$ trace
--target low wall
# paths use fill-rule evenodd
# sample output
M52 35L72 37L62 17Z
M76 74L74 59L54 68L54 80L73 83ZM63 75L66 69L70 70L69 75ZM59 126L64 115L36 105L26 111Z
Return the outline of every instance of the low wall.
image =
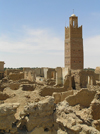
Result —
M46 86L42 88L40 92L40 95L43 96L52 96L53 92L65 92L67 90L63 87L56 87Z
M17 80L24 79L24 73L23 72L21 73L13 73L9 74L9 79L12 80Z
M59 92L61 93L55 92L51 95L54 97L55 103L58 103L64 100L64 99L70 95L73 95L74 93L74 91L73 90L69 90L71 91Z

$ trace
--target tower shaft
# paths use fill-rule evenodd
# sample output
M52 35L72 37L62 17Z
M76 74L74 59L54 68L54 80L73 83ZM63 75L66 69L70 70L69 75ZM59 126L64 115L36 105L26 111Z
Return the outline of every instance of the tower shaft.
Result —
M83 45L82 30L82 26L78 27L78 17L73 14L69 19L69 27L66 28L65 26L65 67L68 67L70 69L83 69Z

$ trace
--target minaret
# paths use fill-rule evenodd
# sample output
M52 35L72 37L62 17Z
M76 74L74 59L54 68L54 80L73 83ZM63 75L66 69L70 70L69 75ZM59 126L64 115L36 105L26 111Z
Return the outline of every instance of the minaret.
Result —
M83 69L83 45L82 30L82 26L78 27L78 17L74 14L72 14L70 18L69 16L69 27L66 28L65 26L65 67L68 67L70 69Z

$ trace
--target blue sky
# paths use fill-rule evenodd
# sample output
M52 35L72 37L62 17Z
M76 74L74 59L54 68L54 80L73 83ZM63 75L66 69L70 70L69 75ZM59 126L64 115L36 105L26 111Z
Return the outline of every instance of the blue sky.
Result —
M78 16L78 24L79 26L83 25L83 34L84 56L84 67L91 67L95 68L96 66L100 66L100 10L100 0L95 0L97 1L91 0L36 0L0 0L0 61L5 61L5 67L51 67L64 66L64 29L65 25L69 27L69 18L73 13L73 9L76 16Z

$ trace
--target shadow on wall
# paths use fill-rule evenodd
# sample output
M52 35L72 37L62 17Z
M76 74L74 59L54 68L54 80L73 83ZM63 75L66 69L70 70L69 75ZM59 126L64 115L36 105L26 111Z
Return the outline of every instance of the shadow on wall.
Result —
M71 79L72 81L72 89L76 90L75 81L74 75Z

